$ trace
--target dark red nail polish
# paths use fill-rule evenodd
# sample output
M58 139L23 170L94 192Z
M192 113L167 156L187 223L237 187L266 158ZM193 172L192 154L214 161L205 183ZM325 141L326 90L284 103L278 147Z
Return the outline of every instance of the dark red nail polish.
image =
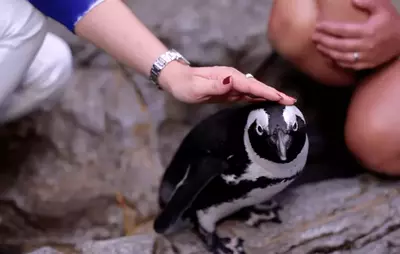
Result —
M231 76L229 76L223 79L223 84L226 85L231 83Z

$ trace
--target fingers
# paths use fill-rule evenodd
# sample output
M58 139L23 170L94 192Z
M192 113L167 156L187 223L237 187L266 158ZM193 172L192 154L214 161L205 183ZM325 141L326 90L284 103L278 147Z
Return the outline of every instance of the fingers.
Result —
M318 44L331 49L343 52L352 52L357 51L363 48L362 41L359 39L348 39L340 38L317 32L312 37L313 41Z
M356 59L354 57L354 52L346 52L335 50L331 48L326 47L322 45L317 45L317 49L327 56L333 59L337 62L342 62L350 64L355 62ZM362 59L362 57L359 52L359 59Z
M365 31L358 25L352 24L332 23L326 22L322 24L313 35L312 39L316 44L316 48L323 54L334 61L338 65L344 68L348 68L358 70L369 67L369 57L368 53L371 49L371 45L368 44L364 37L357 37L360 36L365 36L366 33L360 31ZM342 37L339 33L343 33ZM354 29L360 29L357 31ZM347 39L346 36L350 36Z
M329 34L340 38L344 37L355 38L359 38L364 36L365 35L364 28L365 28L363 24L334 22L325 21L318 23L316 26L316 32Z
M363 53L358 53L358 59L354 57L354 51L353 53L347 52L342 52L325 47L321 45L316 46L320 52L321 52L328 57L334 60L336 64L344 68L354 69L355 70L359 70L371 67L370 63L365 58Z
M347 63L341 62L343 63L338 63L341 67L349 69L357 70L361 70L368 69L374 67L368 62L363 62L351 63Z
M209 95L214 96L222 95L228 93L232 88L232 78L231 76L227 76L224 80L220 81L220 80L205 79L203 82L196 85L195 89L197 93L201 94L205 94Z
M234 84L233 85L237 91L239 91L247 96L260 97L273 101L278 101L283 99L283 96L275 89L260 82L253 78L247 78L245 75L241 74L239 75L235 75L233 80Z
M353 66L357 61L357 67L362 67L366 65L365 62L370 60L366 52L370 51L368 47L364 41L360 39L346 39L338 38L323 34L317 33L313 35L313 39L316 44L316 48L322 53L326 56L334 60L339 65L343 67ZM353 56L356 52L358 55L358 60ZM362 60L364 63L360 64Z
M292 105L296 100L288 96L283 93L278 91L274 88L267 85L253 78L249 78L241 72L229 67L219 67L204 67L194 68L193 70L195 74L213 81L213 86L220 86L229 81L229 84L225 84L225 86L231 85L231 90L237 93L236 97L237 96L245 100L252 101L264 100L279 101L279 103L288 105ZM224 94L222 93L218 93L219 95Z
M255 98L250 96L244 95L236 95L232 96L220 95L222 96L217 96L207 97L203 99L203 102L212 103L229 102L227 103L244 102L261 102L266 100L263 98Z
M293 98L288 96L283 93L276 90L275 88L268 86L252 77L252 75L243 75L241 72L240 74L233 76L233 87L238 91L242 92L246 99L253 101L259 99L257 98L262 98L267 99L273 101L277 101L282 104L291 105L297 101Z
M368 12L371 13L376 10L379 5L379 1L373 0L354 0L352 1L355 6L361 9L363 9Z

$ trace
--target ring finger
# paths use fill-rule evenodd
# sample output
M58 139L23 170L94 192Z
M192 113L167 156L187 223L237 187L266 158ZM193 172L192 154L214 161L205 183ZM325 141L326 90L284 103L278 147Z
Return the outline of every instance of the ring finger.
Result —
M369 63L365 62L353 63L352 64L340 62L339 61L338 65L344 68L352 69L355 70L359 70L366 69L371 67Z
M317 48L319 50L324 54L328 56L338 62L342 62L352 64L356 62L365 61L365 59L363 57L362 53L358 52L341 52L336 50L330 49L324 46L320 45L318 45Z

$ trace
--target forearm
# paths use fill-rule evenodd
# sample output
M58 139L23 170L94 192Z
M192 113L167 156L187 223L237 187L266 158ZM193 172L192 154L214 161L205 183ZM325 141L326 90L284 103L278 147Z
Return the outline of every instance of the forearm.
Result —
M144 76L149 77L151 66L158 57L167 50L166 46L151 33L138 19L130 9L120 0L29 0L34 6L46 15L54 19L79 36L91 42L111 55L121 62L131 67ZM171 62L160 74L158 81L161 86L166 90L170 90L170 84L176 83L176 80L187 67L177 62Z
M127 6L120 0L106 0L95 8L94 8L77 23L75 29L76 34L84 38L98 46L117 59L133 68L142 74L148 76L152 65L159 55L165 52L167 49L137 18Z

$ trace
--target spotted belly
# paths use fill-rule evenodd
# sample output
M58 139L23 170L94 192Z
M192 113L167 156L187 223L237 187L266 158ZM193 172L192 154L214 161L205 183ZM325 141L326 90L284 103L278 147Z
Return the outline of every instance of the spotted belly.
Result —
M242 197L229 202L219 203L221 204L216 204L205 209L199 210L196 213L199 222L205 230L211 232L215 230L215 224L220 220L226 217L243 208L261 203L269 200L275 195L284 189L289 185L291 181L286 182L266 187L268 188L258 188L251 191Z

